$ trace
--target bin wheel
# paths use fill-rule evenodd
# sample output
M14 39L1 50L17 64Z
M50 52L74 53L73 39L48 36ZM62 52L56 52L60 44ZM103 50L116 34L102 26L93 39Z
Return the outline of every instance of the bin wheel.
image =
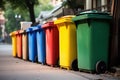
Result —
M38 62L38 58L39 57L35 56L35 62Z
M106 69L106 65L104 61L98 61L96 64L96 72L99 73L105 73Z
M58 58L56 65L58 66L56 67L59 67L60 62Z
M72 64L72 68L74 71L78 71L79 70L78 67L78 63L77 59L73 61Z

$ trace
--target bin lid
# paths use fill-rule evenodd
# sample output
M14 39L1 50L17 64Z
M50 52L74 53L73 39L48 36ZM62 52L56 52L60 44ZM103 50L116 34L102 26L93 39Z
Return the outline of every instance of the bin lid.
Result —
M22 30L18 30L14 33L17 35L18 34L22 34Z
M91 14L96 14L105 15L109 15L109 13L107 12L102 12L95 10L91 10L93 11L88 11L82 12L79 14L78 15Z
M33 26L33 31L39 30L43 30L41 26L42 25L38 25L34 27Z
M16 35L17 31L14 31L9 34L11 36L12 36Z
M25 30L19 30L19 34L22 34L24 31Z
M54 23L55 22L51 21L49 22L48 22L42 25L41 27L45 29L46 28L57 27Z
M29 28L28 29L27 27L26 32L30 32L34 30L33 29L32 27Z
M88 19L103 19L107 20L105 19L109 20L112 19L112 16L109 15L109 13L101 12L94 10L95 11L90 11L82 12L78 15L75 17L71 19L74 21L78 21Z
M20 30L19 34L20 33L22 34L25 33L27 32L24 30Z
M42 30L41 25L36 25L38 26L33 26L27 29L26 32L30 32L38 30Z
M19 31L16 31L15 33L16 35L19 34Z
M72 22L72 18L76 16L73 15L67 15L69 16L64 16L60 18L59 18L53 22L55 23L53 24L58 24L67 22L71 22L72 24L73 20Z

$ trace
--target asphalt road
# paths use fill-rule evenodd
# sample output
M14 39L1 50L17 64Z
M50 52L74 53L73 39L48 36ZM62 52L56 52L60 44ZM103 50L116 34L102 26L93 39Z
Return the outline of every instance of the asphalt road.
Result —
M40 64L36 63L33 63L28 61L24 61L24 60L12 57L12 46L8 44L4 44L0 43L0 80L120 80L119 78L114 77L110 75L105 74L101 74L97 75L98 74L92 74L76 71L61 69L58 67L56 68L45 65Z

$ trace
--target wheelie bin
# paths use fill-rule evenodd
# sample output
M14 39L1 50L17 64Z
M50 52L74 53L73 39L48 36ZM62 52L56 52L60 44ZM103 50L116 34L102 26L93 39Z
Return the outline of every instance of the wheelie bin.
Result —
M16 32L17 42L17 56L18 58L22 58L22 35L21 30L19 30Z
M22 52L23 56L22 54L22 59L27 60L28 60L28 36L26 32L26 30L23 30L21 31L22 35Z
M29 58L28 59L33 62L36 62L37 60L37 47L36 36L36 32L34 30L35 26L33 26L31 27L26 30L28 37L28 51L29 53L28 54Z
M95 72L93 71L100 73L104 73L108 66L108 55L109 39L109 31L110 27L109 22L111 20L111 16L108 16L110 15L106 13L102 13L95 11L87 11L89 12L84 12L77 16L73 18L73 20L76 24L77 28L77 44L78 60L78 68L81 70L85 70Z
M77 48L76 41L76 27L73 21L72 22L72 18L75 16L65 16L63 17L62 17L54 21L54 24L56 24L58 28L59 32L59 49L60 53L59 51L60 62L59 60L60 64L60 68L65 68L69 70L69 69L73 69L73 70L77 68L77 50L76 46Z
M46 64L46 52L45 39L45 32L44 31L41 27L41 25L37 25L34 29L34 30L36 33L37 41L36 39L37 43L37 50L38 62L42 64Z
M59 32L57 26L55 25L53 21L49 22L48 22L43 25L42 24L42 28L45 30L46 36L46 61L47 65L49 65L54 66L58 64L59 56Z
M14 31L10 33L10 35L12 39L12 55L13 57L17 57L17 42L16 31Z

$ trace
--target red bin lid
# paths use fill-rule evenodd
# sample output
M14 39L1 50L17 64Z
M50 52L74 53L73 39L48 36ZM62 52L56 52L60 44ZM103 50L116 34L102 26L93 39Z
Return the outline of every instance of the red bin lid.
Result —
M54 27L58 27L53 23L55 22L51 21L49 22L48 22L42 25L42 28L47 28Z

